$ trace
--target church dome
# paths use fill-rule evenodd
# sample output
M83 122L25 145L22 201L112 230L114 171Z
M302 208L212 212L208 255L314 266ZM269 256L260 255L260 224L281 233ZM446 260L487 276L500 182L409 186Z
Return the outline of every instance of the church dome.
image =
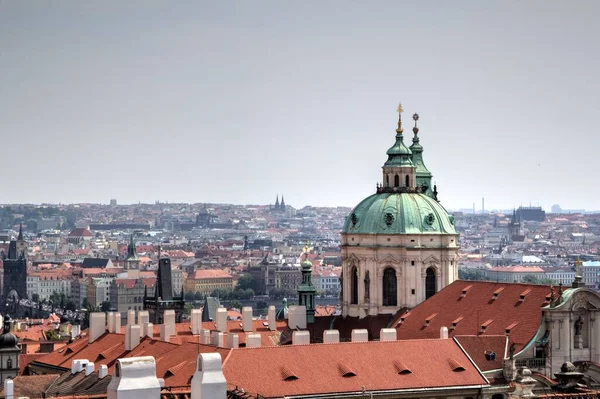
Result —
M10 333L10 328L12 320L8 316L4 321L4 328L3 332L0 336L0 349L13 348L17 346L18 342L18 338L14 334Z
M457 234L454 225L454 219L438 201L425 194L415 193L394 193L380 192L372 195L363 200L354 208L344 224L342 233L351 234Z

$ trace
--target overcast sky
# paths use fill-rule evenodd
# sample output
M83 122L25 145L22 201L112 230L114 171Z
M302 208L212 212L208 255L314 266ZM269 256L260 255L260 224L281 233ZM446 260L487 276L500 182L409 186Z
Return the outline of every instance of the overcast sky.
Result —
M442 203L448 208L470 207L485 197L487 209L539 204L547 208L558 202L563 208L600 209L598 118L600 114L600 23L600 1L294 1L48 1L0 0L0 129L4 172L0 203L33 202L102 202L115 197L120 203L166 201L268 204L280 193L293 207L308 205L353 205L374 191L387 150L394 142L397 102L403 102L407 134L411 114L419 112L424 159L438 186Z

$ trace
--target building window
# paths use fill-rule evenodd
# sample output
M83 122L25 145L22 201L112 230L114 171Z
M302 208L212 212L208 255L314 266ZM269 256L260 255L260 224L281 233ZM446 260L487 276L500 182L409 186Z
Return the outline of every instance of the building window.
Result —
M400 183L399 182L399 176L397 175L395 175L394 181L394 185L395 187L399 187Z
M410 180L409 175L406 175L405 178L405 186L408 187L410 186Z
M383 291L383 306L397 306L397 283L396 274L395 270L391 268L387 268L384 272L383 277L383 285L382 283Z
M358 271L357 267L353 267L351 273L351 304L358 304Z
M12 369L13 364L11 363L13 363L12 358L8 358L7 361L7 369Z
M430 298L432 296L436 293L436 279L435 272L433 268L434 267L429 267L426 271L425 291L426 295L426 299Z

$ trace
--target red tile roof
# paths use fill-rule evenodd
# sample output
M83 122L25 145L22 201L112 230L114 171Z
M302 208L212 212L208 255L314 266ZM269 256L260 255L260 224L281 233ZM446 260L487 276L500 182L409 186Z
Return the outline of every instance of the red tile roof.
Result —
M510 341L515 343L517 352L521 350L535 335L541 324L542 316L541 306L545 306L546 297L550 292L550 286L512 283L501 283L478 281L464 281L458 280L448 286L429 299L412 309L392 325L398 332L398 339L438 338L442 327L447 327L450 335L506 335L510 329ZM426 324L426 319L434 313L438 314Z
M502 369L503 365L503 360L507 350L507 346L508 340L506 335L498 335L494 336L488 335L482 335L480 336L456 336L457 341L468 354L481 371L485 371Z
M437 340L421 340L326 344L319 344L231 350L224 362L223 368L229 389L240 388L253 395L259 394L266 398L281 397L291 395L314 395L328 393L354 392L363 390L370 391L413 389L487 385L487 382L453 339Z

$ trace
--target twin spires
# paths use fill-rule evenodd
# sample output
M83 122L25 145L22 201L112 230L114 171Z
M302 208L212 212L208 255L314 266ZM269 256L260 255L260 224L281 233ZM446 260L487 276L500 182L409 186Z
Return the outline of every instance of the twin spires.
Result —
M394 145L387 150L388 159L383 166L384 172L384 182L380 187L378 184L378 191L403 192L409 191L423 193L435 199L432 182L432 174L425 166L422 155L423 149L420 143L418 134L419 130L418 125L419 116L416 112L412 117L414 121L412 145L408 148L403 141L402 113L405 111L400 103L397 110L399 116Z

